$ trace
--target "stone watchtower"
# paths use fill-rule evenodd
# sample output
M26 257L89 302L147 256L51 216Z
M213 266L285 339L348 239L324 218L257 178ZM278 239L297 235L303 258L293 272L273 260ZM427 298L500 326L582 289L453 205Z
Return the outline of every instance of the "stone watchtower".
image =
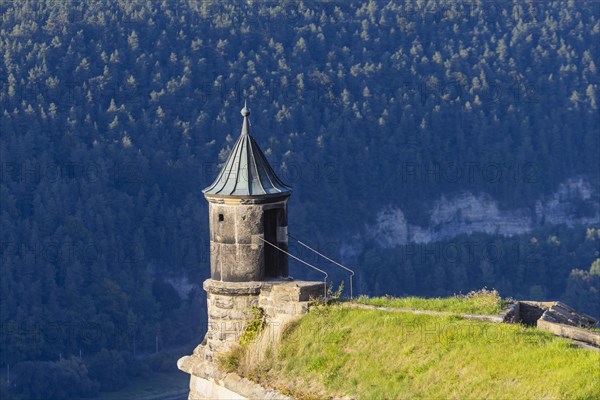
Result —
M225 164L214 183L203 191L209 203L211 255L211 279L226 282L237 282L260 281L266 278L282 278L288 276L288 262L287 255L265 241L287 251L287 202L292 190L278 178L250 133L249 110L245 107L240 111L243 117L242 132Z
M248 109L245 105L241 112L243 120L241 133L221 171L213 183L202 191L209 204L211 278L202 284L207 293L208 317L208 328L204 341L196 349L192 355L181 358L178 363L179 368L191 375L190 388L190 398L210 397L215 384L213 374L215 370L213 361L216 354L224 352L239 344L247 323L261 315L268 329L273 333L290 319L307 312L310 299L323 296L326 287L323 282L296 281L288 277L288 231L287 202L291 194L291 189L279 179L251 134Z

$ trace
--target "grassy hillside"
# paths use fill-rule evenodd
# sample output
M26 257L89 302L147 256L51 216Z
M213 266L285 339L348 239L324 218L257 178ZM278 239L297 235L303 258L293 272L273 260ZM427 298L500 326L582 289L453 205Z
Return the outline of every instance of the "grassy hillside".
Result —
M318 308L287 328L280 343L259 362L252 355L251 347L237 353L238 361L229 365L237 366L237 372L300 398L323 398L346 395L363 399L426 398L465 398L470 399L493 398L600 398L600 353L573 347L568 341L524 326L479 322L457 318L407 314L331 306Z
M502 299L497 291L482 289L483 290L471 292L464 296L455 296L447 298L433 298L411 297L396 298L388 296L378 297L372 297L362 296L357 299L358 303L370 305L389 307L451 312L459 314L471 314L494 315L498 314L508 305L509 301Z

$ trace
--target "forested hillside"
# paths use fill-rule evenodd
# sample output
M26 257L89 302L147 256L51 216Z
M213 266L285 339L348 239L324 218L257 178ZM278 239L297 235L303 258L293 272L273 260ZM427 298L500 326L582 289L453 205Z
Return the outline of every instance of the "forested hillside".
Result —
M376 219L378 211L388 205L400 206L409 221L425 226L433 199L462 192L485 193L505 208L532 208L540 197L552 195L562 183L574 177L589 182L593 195L571 207L574 216L594 216L597 211L599 134L600 6L596 1L501 2L391 1L220 2L184 1L1 1L0 11L0 89L1 225L0 310L2 322L2 362L53 360L80 352L91 355L103 349L148 351L201 339L203 308L198 284L209 274L207 205L200 191L212 182L241 128L240 109L246 99L252 111L253 134L279 175L295 189L290 206L290 229L338 257L341 248ZM428 257L403 262L394 248L381 252L372 240L351 260L362 276L358 283L362 293L437 295L483 285L500 288L502 295L564 296L571 269L583 268L572 292L597 297L599 273L587 272L599 253L596 233L586 238L586 227L562 228L562 247L551 240L553 226L545 226L536 255L545 268L531 270L508 261L502 266L471 262L457 269Z

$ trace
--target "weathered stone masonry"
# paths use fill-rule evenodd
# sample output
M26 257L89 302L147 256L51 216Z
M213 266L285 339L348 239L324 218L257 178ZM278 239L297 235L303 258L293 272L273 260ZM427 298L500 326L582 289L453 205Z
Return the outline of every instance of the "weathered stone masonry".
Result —
M178 361L179 369L190 374L190 400L211 399L288 399L276 391L264 388L234 374L228 374L218 369L214 363L216 355L227 351L238 344L248 322L254 318L253 307L263 309L267 332L275 338L279 335L279 331L288 322L307 312L311 299L322 296L325 288L323 282L314 282L283 280L240 282L227 282L208 279L203 285L208 295L209 328L203 343L196 348L192 355L183 357Z
M253 307L258 307L263 311L267 329L274 332L290 320L307 312L310 300L323 295L324 287L322 282L288 281L234 282L222 282L209 279L204 282L204 287L208 295L208 304L209 324L204 351L204 357L211 361L215 353L226 351L238 343L248 322L254 318Z
M287 252L288 247L287 234L287 197L262 199L236 199L226 200L222 198L211 196L207 196L209 203L210 238L211 248L211 277L216 280L235 282L259 281L265 277L284 277L288 275L287 257L283 253L277 254L275 249L265 248L264 238Z

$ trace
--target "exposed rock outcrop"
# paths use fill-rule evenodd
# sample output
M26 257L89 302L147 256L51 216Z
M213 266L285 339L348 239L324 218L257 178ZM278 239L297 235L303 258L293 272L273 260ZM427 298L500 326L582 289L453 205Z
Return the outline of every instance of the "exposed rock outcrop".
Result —
M486 194L475 194L467 192L451 198L443 196L435 202L429 212L429 226L422 226L409 223L400 207L387 206L378 213L375 225L367 228L368 235L378 241L382 247L391 247L413 243L428 243L442 240L462 234L469 234L477 232L507 236L522 234L545 224L565 224L570 225L600 223L600 205L594 198L591 185L582 179L572 179L560 185L558 191L549 196L538 200L532 209L501 210L496 201ZM585 213L580 210L583 205Z

